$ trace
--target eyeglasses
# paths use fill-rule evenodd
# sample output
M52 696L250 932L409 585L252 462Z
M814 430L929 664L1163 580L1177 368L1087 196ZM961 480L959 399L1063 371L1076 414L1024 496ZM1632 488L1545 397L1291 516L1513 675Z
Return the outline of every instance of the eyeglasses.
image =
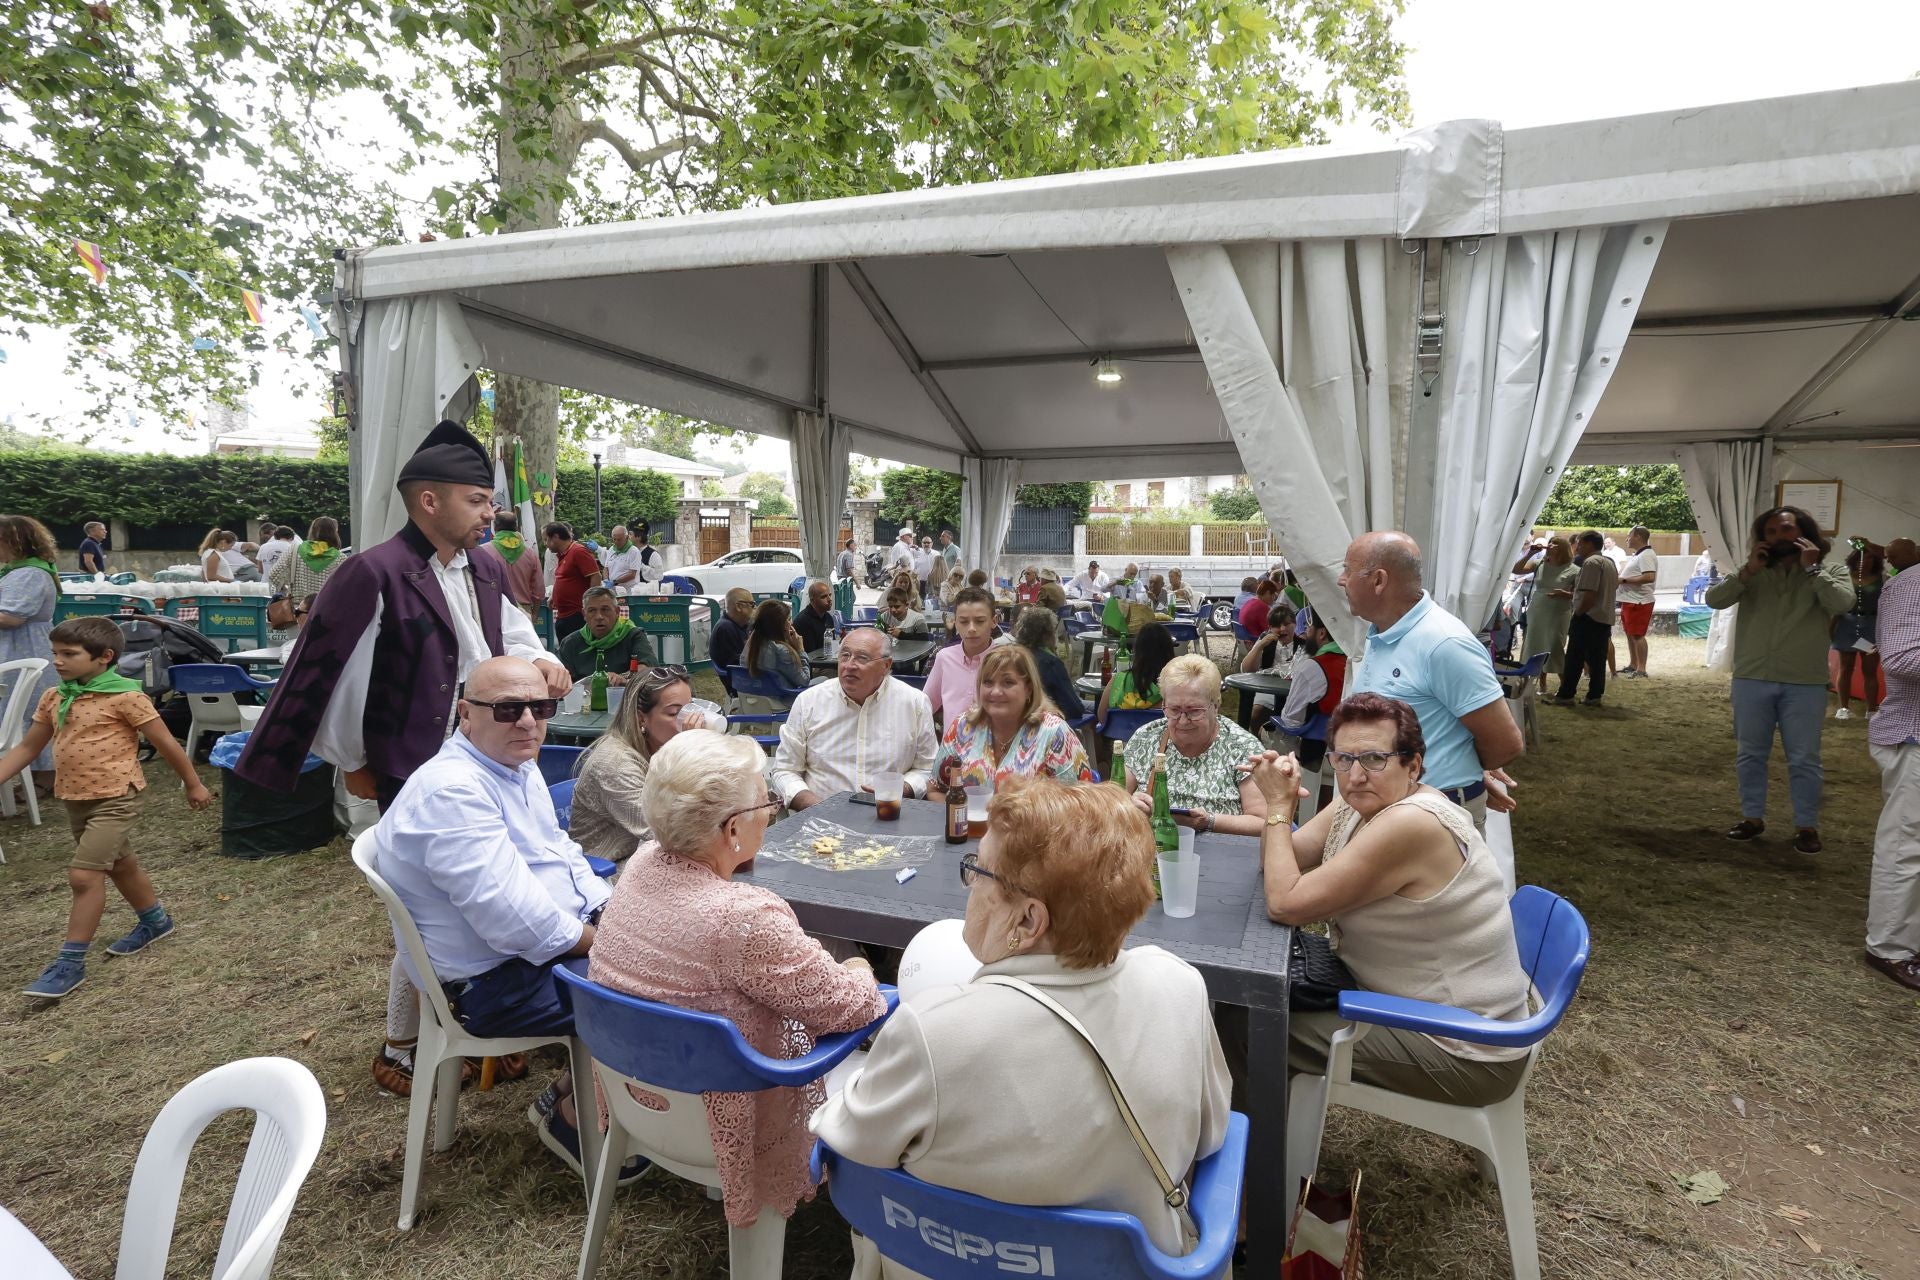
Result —
M530 711L537 722L551 719L558 711L558 699L484 701L469 697L464 700L471 706L490 708L495 722L502 724L516 724L524 714Z
M784 801L769 794L769 798L760 804L746 807L729 812L721 821L720 825L723 826L735 817L763 810L776 810L784 806Z
M862 667L878 662L891 660L884 655L871 655L849 650L843 647L838 656L838 663L845 666Z
M984 876L997 882L1011 892L1018 892L1007 877L981 867L978 862L978 852L965 854L962 858L959 867L960 879L963 887L971 888L976 876Z
M1210 708L1165 708L1164 713L1167 720L1174 723L1197 723L1202 721L1213 712Z
M1356 753L1329 751L1326 758L1334 765L1336 772L1347 773L1357 761L1367 773L1376 774L1382 772L1393 759L1411 756L1413 752L1397 750L1393 751L1371 751Z

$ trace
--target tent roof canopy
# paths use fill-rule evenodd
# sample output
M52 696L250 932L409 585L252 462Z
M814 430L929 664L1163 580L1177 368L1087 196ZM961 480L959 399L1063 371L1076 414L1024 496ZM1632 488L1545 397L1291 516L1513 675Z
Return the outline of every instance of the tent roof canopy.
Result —
M828 406L862 452L955 469L962 455L1020 457L1028 481L1241 471L1161 249L1166 245L1330 238L1450 238L1676 219L1588 440L1632 444L1733 435L1913 431L1920 418L1920 330L1898 318L1920 315L1920 81L1502 133L1491 121L1458 122L1371 147L1306 149L692 216L354 251L338 270L345 304L429 294L456 296L488 367L628 399L780 438L794 412ZM1107 387L1093 377L1098 359L1114 359L1124 381Z

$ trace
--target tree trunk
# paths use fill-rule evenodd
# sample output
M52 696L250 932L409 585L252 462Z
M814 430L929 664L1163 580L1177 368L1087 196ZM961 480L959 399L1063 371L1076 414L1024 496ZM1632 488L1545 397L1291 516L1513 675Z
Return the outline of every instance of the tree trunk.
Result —
M571 172L581 144L580 120L567 83L554 69L574 49L554 46L549 33L536 34L508 15L499 22L501 121L496 146L503 229L510 232L558 227ZM522 443L535 500L535 518L541 525L554 518L559 424L559 388L535 379L498 373L494 411L496 451L516 435ZM541 89L552 95L552 107L543 106L536 98ZM537 544L538 529L522 532Z

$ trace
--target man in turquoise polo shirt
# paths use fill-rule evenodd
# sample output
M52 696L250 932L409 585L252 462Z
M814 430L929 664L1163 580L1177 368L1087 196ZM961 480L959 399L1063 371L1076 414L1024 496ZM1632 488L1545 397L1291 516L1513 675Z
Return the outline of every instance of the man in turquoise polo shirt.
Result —
M1339 581L1354 615L1369 624L1362 663L1348 693L1373 692L1408 703L1416 713L1426 745L1421 781L1441 791L1471 814L1477 827L1484 829L1489 779L1499 783L1492 801L1496 810L1509 811L1515 806L1503 789L1510 781L1500 768L1523 754L1524 742L1493 672L1488 650L1460 620L1436 605L1424 590L1418 543L1401 531L1365 533L1350 544Z

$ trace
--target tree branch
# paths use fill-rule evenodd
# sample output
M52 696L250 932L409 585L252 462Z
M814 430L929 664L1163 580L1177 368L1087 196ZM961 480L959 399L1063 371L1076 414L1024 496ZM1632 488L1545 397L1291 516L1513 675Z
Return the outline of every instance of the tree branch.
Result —
M560 63L555 70L561 76L574 77L610 66L629 64L641 55L646 47L669 39L682 37L712 40L736 48L742 47L739 41L722 31L691 25L662 26L655 32L630 39L608 43Z
M616 151L632 171L642 173L657 162L692 145L695 140L687 135L681 135L644 150L639 149L609 126L604 119L596 118L582 122L580 129L582 140L598 140L604 142Z

